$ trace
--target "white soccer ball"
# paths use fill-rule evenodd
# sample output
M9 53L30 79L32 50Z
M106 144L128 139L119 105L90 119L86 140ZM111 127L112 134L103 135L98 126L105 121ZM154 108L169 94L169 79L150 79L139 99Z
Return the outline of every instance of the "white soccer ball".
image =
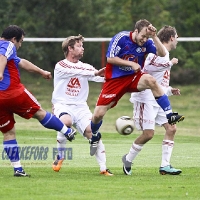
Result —
M134 130L134 121L131 117L127 116L123 116L119 117L116 121L116 126L115 124L117 132L122 135L130 135Z

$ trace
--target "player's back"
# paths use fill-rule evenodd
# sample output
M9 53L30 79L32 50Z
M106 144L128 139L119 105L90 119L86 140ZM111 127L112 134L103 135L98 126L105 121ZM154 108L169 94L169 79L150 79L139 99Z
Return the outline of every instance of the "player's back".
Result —
M18 64L20 62L20 58L17 57L16 48L12 42L4 40L0 40L0 54L6 57L7 58L7 62L3 75L3 79L4 80L0 81L0 98L3 99L11 98L17 96L23 92L24 86L21 84L20 79L20 74Z

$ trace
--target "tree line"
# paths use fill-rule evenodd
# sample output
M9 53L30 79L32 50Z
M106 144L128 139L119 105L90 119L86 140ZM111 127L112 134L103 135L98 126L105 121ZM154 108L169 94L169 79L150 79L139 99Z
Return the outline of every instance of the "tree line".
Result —
M23 0L19 1L15 0L1 0L0 7L0 26L2 30L11 24L16 24L23 28L26 33L26 37L47 37L64 38L73 35L82 34L85 38L90 37L94 38L103 37L111 37L120 31L125 30L133 30L134 23L140 19L148 19L158 30L165 25L170 25L176 27L179 37L200 37L200 1L196 0L147 0L142 0L138 1L134 0L66 0ZM174 66L171 75L171 82L183 84L195 83L199 83L200 67L200 42L179 42L177 49L170 53L170 58L175 57L179 59L178 65ZM24 42L23 47L18 51L18 55L31 61L35 64L47 70L53 71L56 62L64 58L62 51L60 42ZM92 64L97 68L101 68L101 43L85 42L84 44L85 52L82 61Z

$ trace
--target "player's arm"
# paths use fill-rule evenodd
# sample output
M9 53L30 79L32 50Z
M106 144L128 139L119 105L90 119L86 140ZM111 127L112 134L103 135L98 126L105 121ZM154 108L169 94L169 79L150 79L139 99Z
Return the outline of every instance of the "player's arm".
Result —
M103 68L100 70L95 69L92 65L86 63L82 63L82 65L78 65L74 67L67 65L64 67L59 63L57 63L54 70L54 74L61 78L68 78L70 74L70 76L74 76L79 75L87 77L90 76L104 76L104 73L105 69Z
M156 47L157 52L156 52L158 56L163 57L166 55L165 48L164 50L164 45L162 44L160 40L157 36L156 31L157 31L155 27L151 24L150 24L147 29L147 33L153 40Z
M162 44L160 40L157 36L158 35L153 36L152 38L156 47L157 52L156 52L158 56L163 57L166 55L165 48L164 50L164 45Z
M108 63L122 67L124 66L124 67L128 66L132 67L133 70L137 72L138 70L139 72L141 68L140 65L134 62L126 60L124 60L116 56L117 57L107 57L107 61Z
M39 74L43 76L43 78L47 79L51 79L52 78L51 73L52 72L46 71L38 67L29 61L25 59L21 59L19 63L19 66L24 69L30 72L38 73Z
M0 54L0 80L1 82L3 80L3 76L5 68L7 63L7 59L4 55Z

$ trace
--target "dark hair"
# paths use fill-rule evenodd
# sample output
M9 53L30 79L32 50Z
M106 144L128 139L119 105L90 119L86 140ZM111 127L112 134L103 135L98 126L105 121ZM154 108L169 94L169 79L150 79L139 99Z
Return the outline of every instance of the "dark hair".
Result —
M144 27L148 27L151 23L147 20L145 19L142 19L136 22L134 30L138 29L136 30L138 30L138 34Z
M20 26L14 25L9 25L2 33L1 37L7 39L5 40L10 40L14 37L16 38L17 42L19 42L23 35L24 37L25 35L25 34L24 30L19 27Z
M172 35L174 38L176 34L177 33L175 27L169 26L170 25L166 25L160 29L157 34L158 37L162 43L164 42L168 43Z

